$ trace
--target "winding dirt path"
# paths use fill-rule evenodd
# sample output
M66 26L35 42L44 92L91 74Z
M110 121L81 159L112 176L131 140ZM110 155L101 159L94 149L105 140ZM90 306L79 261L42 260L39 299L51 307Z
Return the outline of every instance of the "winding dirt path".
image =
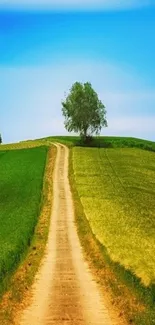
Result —
M74 221L74 212L72 198L68 178L68 149L64 146L57 144L57 156L54 174L54 190L54 198L49 237L45 257L33 287L33 292L31 304L24 312L21 319L21 325L48 325L53 324L58 325L62 324L67 325L112 325L108 312L105 307L103 299L100 294L97 285L93 279L91 274L83 258L81 249Z

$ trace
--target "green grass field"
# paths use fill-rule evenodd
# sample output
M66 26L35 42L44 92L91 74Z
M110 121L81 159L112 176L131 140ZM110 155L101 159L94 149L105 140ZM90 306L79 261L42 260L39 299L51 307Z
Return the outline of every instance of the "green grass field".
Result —
M73 166L76 185L86 216L88 219L93 232L99 241L105 246L112 261L117 262L138 277L145 286L148 286L155 283L155 204L155 157L154 153L138 149L107 149L87 148L73 147Z
M52 180L51 176L54 168L56 149L51 149L49 167L47 175L49 186L42 191L44 172L47 154L52 143L57 142L65 144L71 148L70 163L70 177L75 205L77 225L81 242L89 256L99 277L98 281L102 284L104 278L108 287L111 287L120 309L126 315L128 320L132 320L137 325L155 325L155 259L154 255L155 243L155 206L154 199L155 189L155 142L132 138L114 137L95 137L90 144L91 148L87 147L81 142L79 137L57 136L6 145L0 145L0 282L0 295L9 287L11 275L20 263L27 288L32 281L43 254L48 232L48 227L52 201L52 196L51 192ZM13 290L11 296L12 305L11 314L14 309L14 301L19 303L19 297L15 297L20 290L20 301L22 297L25 287L20 279L20 270L18 279L13 280ZM40 224L38 222L41 204L46 205ZM45 214L47 215L47 200L48 202L48 214L43 235L41 235ZM3 324L8 324L8 316L4 315ZM37 248L37 255L33 249L34 241ZM35 240L34 229L39 229ZM92 235L91 229L98 240L97 242ZM31 251L29 253L29 245L32 240ZM41 246L40 255L36 258ZM47 181L44 180L44 188ZM26 267L23 261L27 261ZM43 241L42 245L39 240Z
M52 136L54 137L50 137L39 139L36 141L52 142L59 142L66 145L70 147L79 146L91 147L108 148L139 148L150 151L154 151L155 153L155 142L131 137L123 137L109 136L105 136L93 137L91 142L87 144L84 144L78 136Z
M27 149L4 151L0 150L0 293L5 289L5 281L7 284L7 279L17 266L23 256L26 252L27 248L30 243L33 236L34 230L37 223L40 211L41 198L44 172L46 161L47 152L48 148L45 146L42 147Z
M29 140L16 143L8 144L1 144L0 146L0 150L11 150L15 149L28 148L44 145L49 145L54 142L58 142L66 145L69 147L79 146L105 148L140 148L146 150L155 152L155 142L147 140L130 137L126 137L106 136L101 136L93 137L92 141L88 144L84 144L81 140L79 136L49 136L49 137L33 140Z
M46 146L47 142L43 144L43 141L35 140L29 140L25 141L19 142L18 143L2 144L0 146L0 151L6 151L10 150L25 149L23 148L27 149L35 147L43 146L41 145L45 144Z

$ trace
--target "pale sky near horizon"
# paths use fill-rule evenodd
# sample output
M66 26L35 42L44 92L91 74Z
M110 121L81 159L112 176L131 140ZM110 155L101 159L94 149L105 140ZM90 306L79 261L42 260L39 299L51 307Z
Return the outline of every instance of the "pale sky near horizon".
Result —
M0 131L4 142L12 142L52 135L60 135L67 134L63 124L63 118L61 112L61 101L64 97L64 93L68 91L74 81L90 81L107 108L108 128L102 130L102 134L122 136L130 136L155 140L155 59L155 43L154 39L155 25L155 2L151 1L85 0L43 0L5 0L0 2Z

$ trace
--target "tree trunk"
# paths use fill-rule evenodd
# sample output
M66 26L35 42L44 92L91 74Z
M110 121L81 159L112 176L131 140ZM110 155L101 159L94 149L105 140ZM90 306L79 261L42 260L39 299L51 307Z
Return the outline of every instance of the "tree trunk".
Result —
M84 131L83 135L84 143L88 142L87 141L87 128L85 128Z

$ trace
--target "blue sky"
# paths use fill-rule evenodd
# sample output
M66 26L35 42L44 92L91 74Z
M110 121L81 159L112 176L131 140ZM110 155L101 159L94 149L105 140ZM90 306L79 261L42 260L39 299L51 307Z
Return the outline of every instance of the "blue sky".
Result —
M4 142L11 142L59 134L66 134L63 123L63 118L61 112L61 101L64 97L64 93L68 91L75 81L90 81L104 103L106 107L109 127L102 130L102 134L113 135L132 136L155 140L155 42L154 38L155 28L155 1L101 0L39 0L7 0L0 4L0 129Z

